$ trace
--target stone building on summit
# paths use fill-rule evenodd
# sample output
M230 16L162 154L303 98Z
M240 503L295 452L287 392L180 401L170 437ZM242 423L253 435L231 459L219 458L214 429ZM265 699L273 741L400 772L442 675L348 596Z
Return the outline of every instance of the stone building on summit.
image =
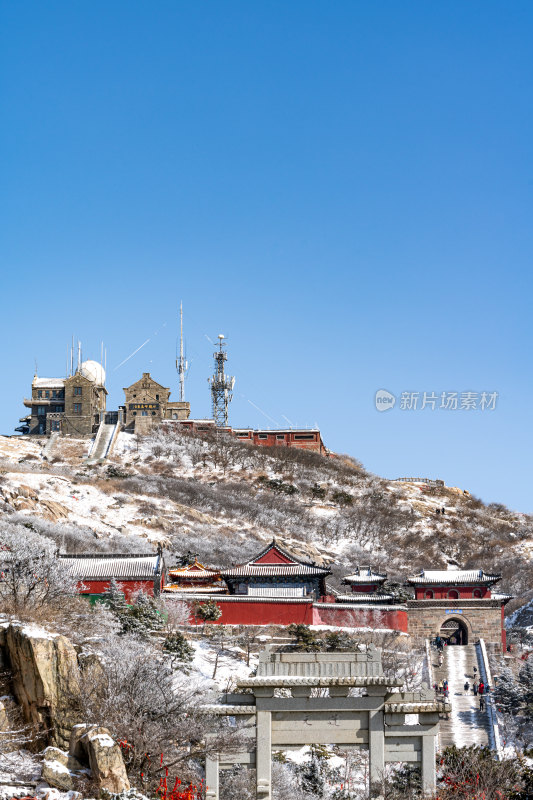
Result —
M101 365L94 361L85 361L79 365L75 373L67 378L42 378L35 375L33 379L31 398L24 398L24 405L30 409L30 414L20 420L22 424L17 430L23 433L46 435L57 433L74 437L84 437L93 435L99 427L101 414L105 412L107 392L105 388L105 374Z
M155 381L149 373L143 373L139 380L123 390L125 394L124 421L125 430L142 435L148 433L163 420L187 420L190 415L190 403L185 401L169 401L171 390Z

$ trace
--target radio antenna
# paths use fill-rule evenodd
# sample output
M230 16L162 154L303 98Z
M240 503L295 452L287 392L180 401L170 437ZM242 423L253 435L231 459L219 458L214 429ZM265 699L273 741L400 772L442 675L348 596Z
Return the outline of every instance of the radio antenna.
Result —
M176 366L179 378L179 398L180 402L185 402L185 379L188 372L189 366L184 354L183 325L183 313L182 302L180 302L180 345L179 356L176 360Z

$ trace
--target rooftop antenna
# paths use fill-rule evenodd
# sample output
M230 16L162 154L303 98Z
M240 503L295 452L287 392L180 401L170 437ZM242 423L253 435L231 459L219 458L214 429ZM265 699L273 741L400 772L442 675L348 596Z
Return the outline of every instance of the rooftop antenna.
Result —
M77 371L79 372L81 365L81 342L82 341L78 340L78 356Z
M187 376L189 365L184 356L183 325L183 314L182 303L180 300L180 345L179 358L176 359L176 366L179 378L179 398L180 402L185 402L185 377Z
M36 358L35 360L35 377L37 376L38 372L38 363Z
M74 349L74 335L72 335L71 351L70 356L70 377L72 377L73 373L73 369Z
M235 382L235 378L225 375L224 368L224 364L227 359L227 354L224 349L226 344L224 335L219 334L218 338L219 342L219 350L213 354L215 365L215 374L207 380L210 384L212 399L213 417L216 427L228 427L228 418L229 404L233 397L233 389Z

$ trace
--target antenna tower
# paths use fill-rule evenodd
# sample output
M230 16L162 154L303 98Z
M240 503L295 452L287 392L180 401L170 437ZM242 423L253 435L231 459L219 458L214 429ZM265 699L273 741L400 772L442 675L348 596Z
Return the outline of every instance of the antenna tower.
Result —
M182 302L180 302L180 347L179 356L176 360L176 366L179 378L179 398L180 402L185 402L185 377L187 376L189 365L184 356L183 325L183 315Z
M219 343L219 350L213 354L215 365L215 373L212 377L208 379L211 389L213 413L213 417L216 427L228 427L228 415L229 405L233 396L232 392L235 382L235 378L225 375L224 368L224 364L227 359L227 354L224 349L226 344L224 335L220 334L218 337Z

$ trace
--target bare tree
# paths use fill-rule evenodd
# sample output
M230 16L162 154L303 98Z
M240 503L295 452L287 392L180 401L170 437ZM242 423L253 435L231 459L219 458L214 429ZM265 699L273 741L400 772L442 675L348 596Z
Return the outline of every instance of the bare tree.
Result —
M70 575L66 566L56 555L56 548L53 542L21 524L15 524L2 520L0 524L0 568L2 572L0 583L0 603L5 612L18 614L34 609L60 604L68 597L76 595L77 583Z

